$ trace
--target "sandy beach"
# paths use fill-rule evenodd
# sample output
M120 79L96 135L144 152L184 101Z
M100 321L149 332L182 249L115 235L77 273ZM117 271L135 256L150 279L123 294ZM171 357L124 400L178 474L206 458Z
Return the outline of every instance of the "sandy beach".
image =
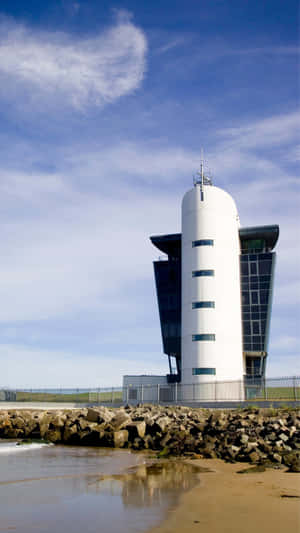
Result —
M296 533L300 532L300 474L292 473L287 473L283 470L268 469L264 472L258 473L238 474L237 471L247 468L247 464L238 463L234 464L225 463L219 460L208 459L191 461L201 467L206 467L214 471L201 474L199 486L184 494L175 508L169 509L166 519L160 526L152 529L150 533L174 533L178 532L191 533L199 532L204 533L281 533L285 532Z

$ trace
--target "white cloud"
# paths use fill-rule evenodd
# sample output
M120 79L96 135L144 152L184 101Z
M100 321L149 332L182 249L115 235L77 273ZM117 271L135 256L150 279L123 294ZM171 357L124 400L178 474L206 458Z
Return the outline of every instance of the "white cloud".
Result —
M62 100L65 105L70 104L76 108L83 108L90 105L102 106L130 93L139 87L143 79L145 71L145 59L147 44L144 33L131 22L121 17L115 25L96 36L84 39L61 33L34 32L29 27L4 20L0 27L0 80L2 97L6 99L8 90L20 94L25 91L27 98L33 104L49 99L53 102Z
M231 128L227 128L223 130L219 130L218 134L225 139L227 146L239 147L244 149L259 148L270 146L273 148L278 145L286 143L286 142L298 140L300 116L300 111L288 113L287 114L277 115L261 120L256 120L249 124L239 127Z

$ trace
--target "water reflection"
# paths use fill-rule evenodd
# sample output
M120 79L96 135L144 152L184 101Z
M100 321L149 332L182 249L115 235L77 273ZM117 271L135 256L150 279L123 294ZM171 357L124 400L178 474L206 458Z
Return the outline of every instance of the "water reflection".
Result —
M183 490L187 490L199 483L200 468L182 461L158 460L152 459L140 453L136 454L129 451L98 450L88 448L60 447L25 452L15 456L0 457L0 501L1 531L14 530L21 533L31 533L35 530L48 533L62 533L65 529L77 533L95 533L99 531L99 523L101 523L101 533L120 533L141 532L155 525L169 505L173 504L177 497Z
M199 468L193 465L179 461L170 461L166 462L159 462L148 465L141 465L120 476L115 476L110 479L102 480L102 483L97 483L99 491L105 491L109 490L111 494L115 494L120 489L124 506L138 507L143 506L152 506L161 505L163 499L174 497L179 493L190 489L200 482L199 475Z

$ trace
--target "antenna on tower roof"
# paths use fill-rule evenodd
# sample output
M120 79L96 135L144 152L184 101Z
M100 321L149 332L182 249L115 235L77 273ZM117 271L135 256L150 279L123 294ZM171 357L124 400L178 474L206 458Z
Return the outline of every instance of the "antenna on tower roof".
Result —
M209 171L209 175L205 175L204 172L204 151L202 147L201 148L201 149L200 170L201 171L197 171L197 173L193 176L193 180L194 186L199 185L200 185L202 190L204 185L212 185L211 174Z
M200 165L201 181L201 185L203 188L204 182L204 162L203 149L201 146L201 156Z

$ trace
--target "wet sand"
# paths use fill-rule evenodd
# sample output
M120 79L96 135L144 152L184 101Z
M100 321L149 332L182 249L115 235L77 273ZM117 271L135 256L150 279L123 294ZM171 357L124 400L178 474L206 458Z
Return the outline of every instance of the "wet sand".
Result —
M300 532L300 474L292 473L287 473L283 470L268 469L264 472L258 473L238 474L237 471L247 468L248 465L244 463L230 464L217 460L201 460L189 461L198 466L211 468L213 472L202 473L199 485L181 497L178 506L170 508L164 521L157 527L150 529L151 533L201 533L282 533L287 532L296 533Z

